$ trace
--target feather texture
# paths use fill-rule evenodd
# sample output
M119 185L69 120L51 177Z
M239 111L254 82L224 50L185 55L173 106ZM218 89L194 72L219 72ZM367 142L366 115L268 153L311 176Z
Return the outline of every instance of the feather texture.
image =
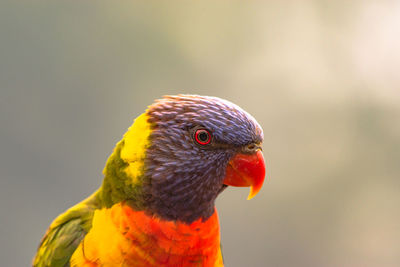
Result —
M119 203L108 209L96 210L93 219L93 226L71 258L71 266L83 266L89 264L96 266L222 266L222 257L220 249L220 238L218 217L216 213L205 221L200 219L190 224L163 220L147 214L143 211L136 211L129 205L125 203Z

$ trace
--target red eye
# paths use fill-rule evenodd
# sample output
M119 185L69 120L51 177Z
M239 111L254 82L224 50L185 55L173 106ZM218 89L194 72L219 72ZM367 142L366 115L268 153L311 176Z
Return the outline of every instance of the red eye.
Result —
M206 145L210 143L211 141L211 135L207 130L203 129L197 129L194 136L197 143L201 145Z

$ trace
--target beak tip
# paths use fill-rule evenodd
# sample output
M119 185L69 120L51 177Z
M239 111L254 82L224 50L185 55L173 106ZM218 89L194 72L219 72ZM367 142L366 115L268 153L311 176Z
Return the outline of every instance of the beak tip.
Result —
M247 200L250 200L257 195L261 188L261 186L258 188L253 187L255 186L251 186L249 196L248 194Z

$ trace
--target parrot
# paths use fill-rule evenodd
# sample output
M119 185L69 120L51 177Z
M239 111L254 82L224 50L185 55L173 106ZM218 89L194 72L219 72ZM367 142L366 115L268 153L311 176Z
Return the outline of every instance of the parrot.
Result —
M86 199L67 210L52 222L41 241L32 263L34 267L55 266L224 266L220 239L220 225L215 204L216 197L229 186L242 187L250 187L249 199L253 198L260 190L264 182L266 171L265 163L261 147L264 137L262 128L250 114L231 102L218 97L182 94L164 96L153 103L140 115L133 122L116 146L106 162L103 172L103 180L99 189Z

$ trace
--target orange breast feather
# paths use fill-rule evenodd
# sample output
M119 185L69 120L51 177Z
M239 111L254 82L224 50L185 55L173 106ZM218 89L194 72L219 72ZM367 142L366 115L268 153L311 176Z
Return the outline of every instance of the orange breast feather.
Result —
M141 211L135 211L130 206L123 204L117 204L109 209L104 209L96 211L93 219L92 228L81 243L71 258L71 266L208 266L223 266L220 248L220 237L218 216L216 210L210 218L205 221L200 219L190 224L162 220L147 215Z

